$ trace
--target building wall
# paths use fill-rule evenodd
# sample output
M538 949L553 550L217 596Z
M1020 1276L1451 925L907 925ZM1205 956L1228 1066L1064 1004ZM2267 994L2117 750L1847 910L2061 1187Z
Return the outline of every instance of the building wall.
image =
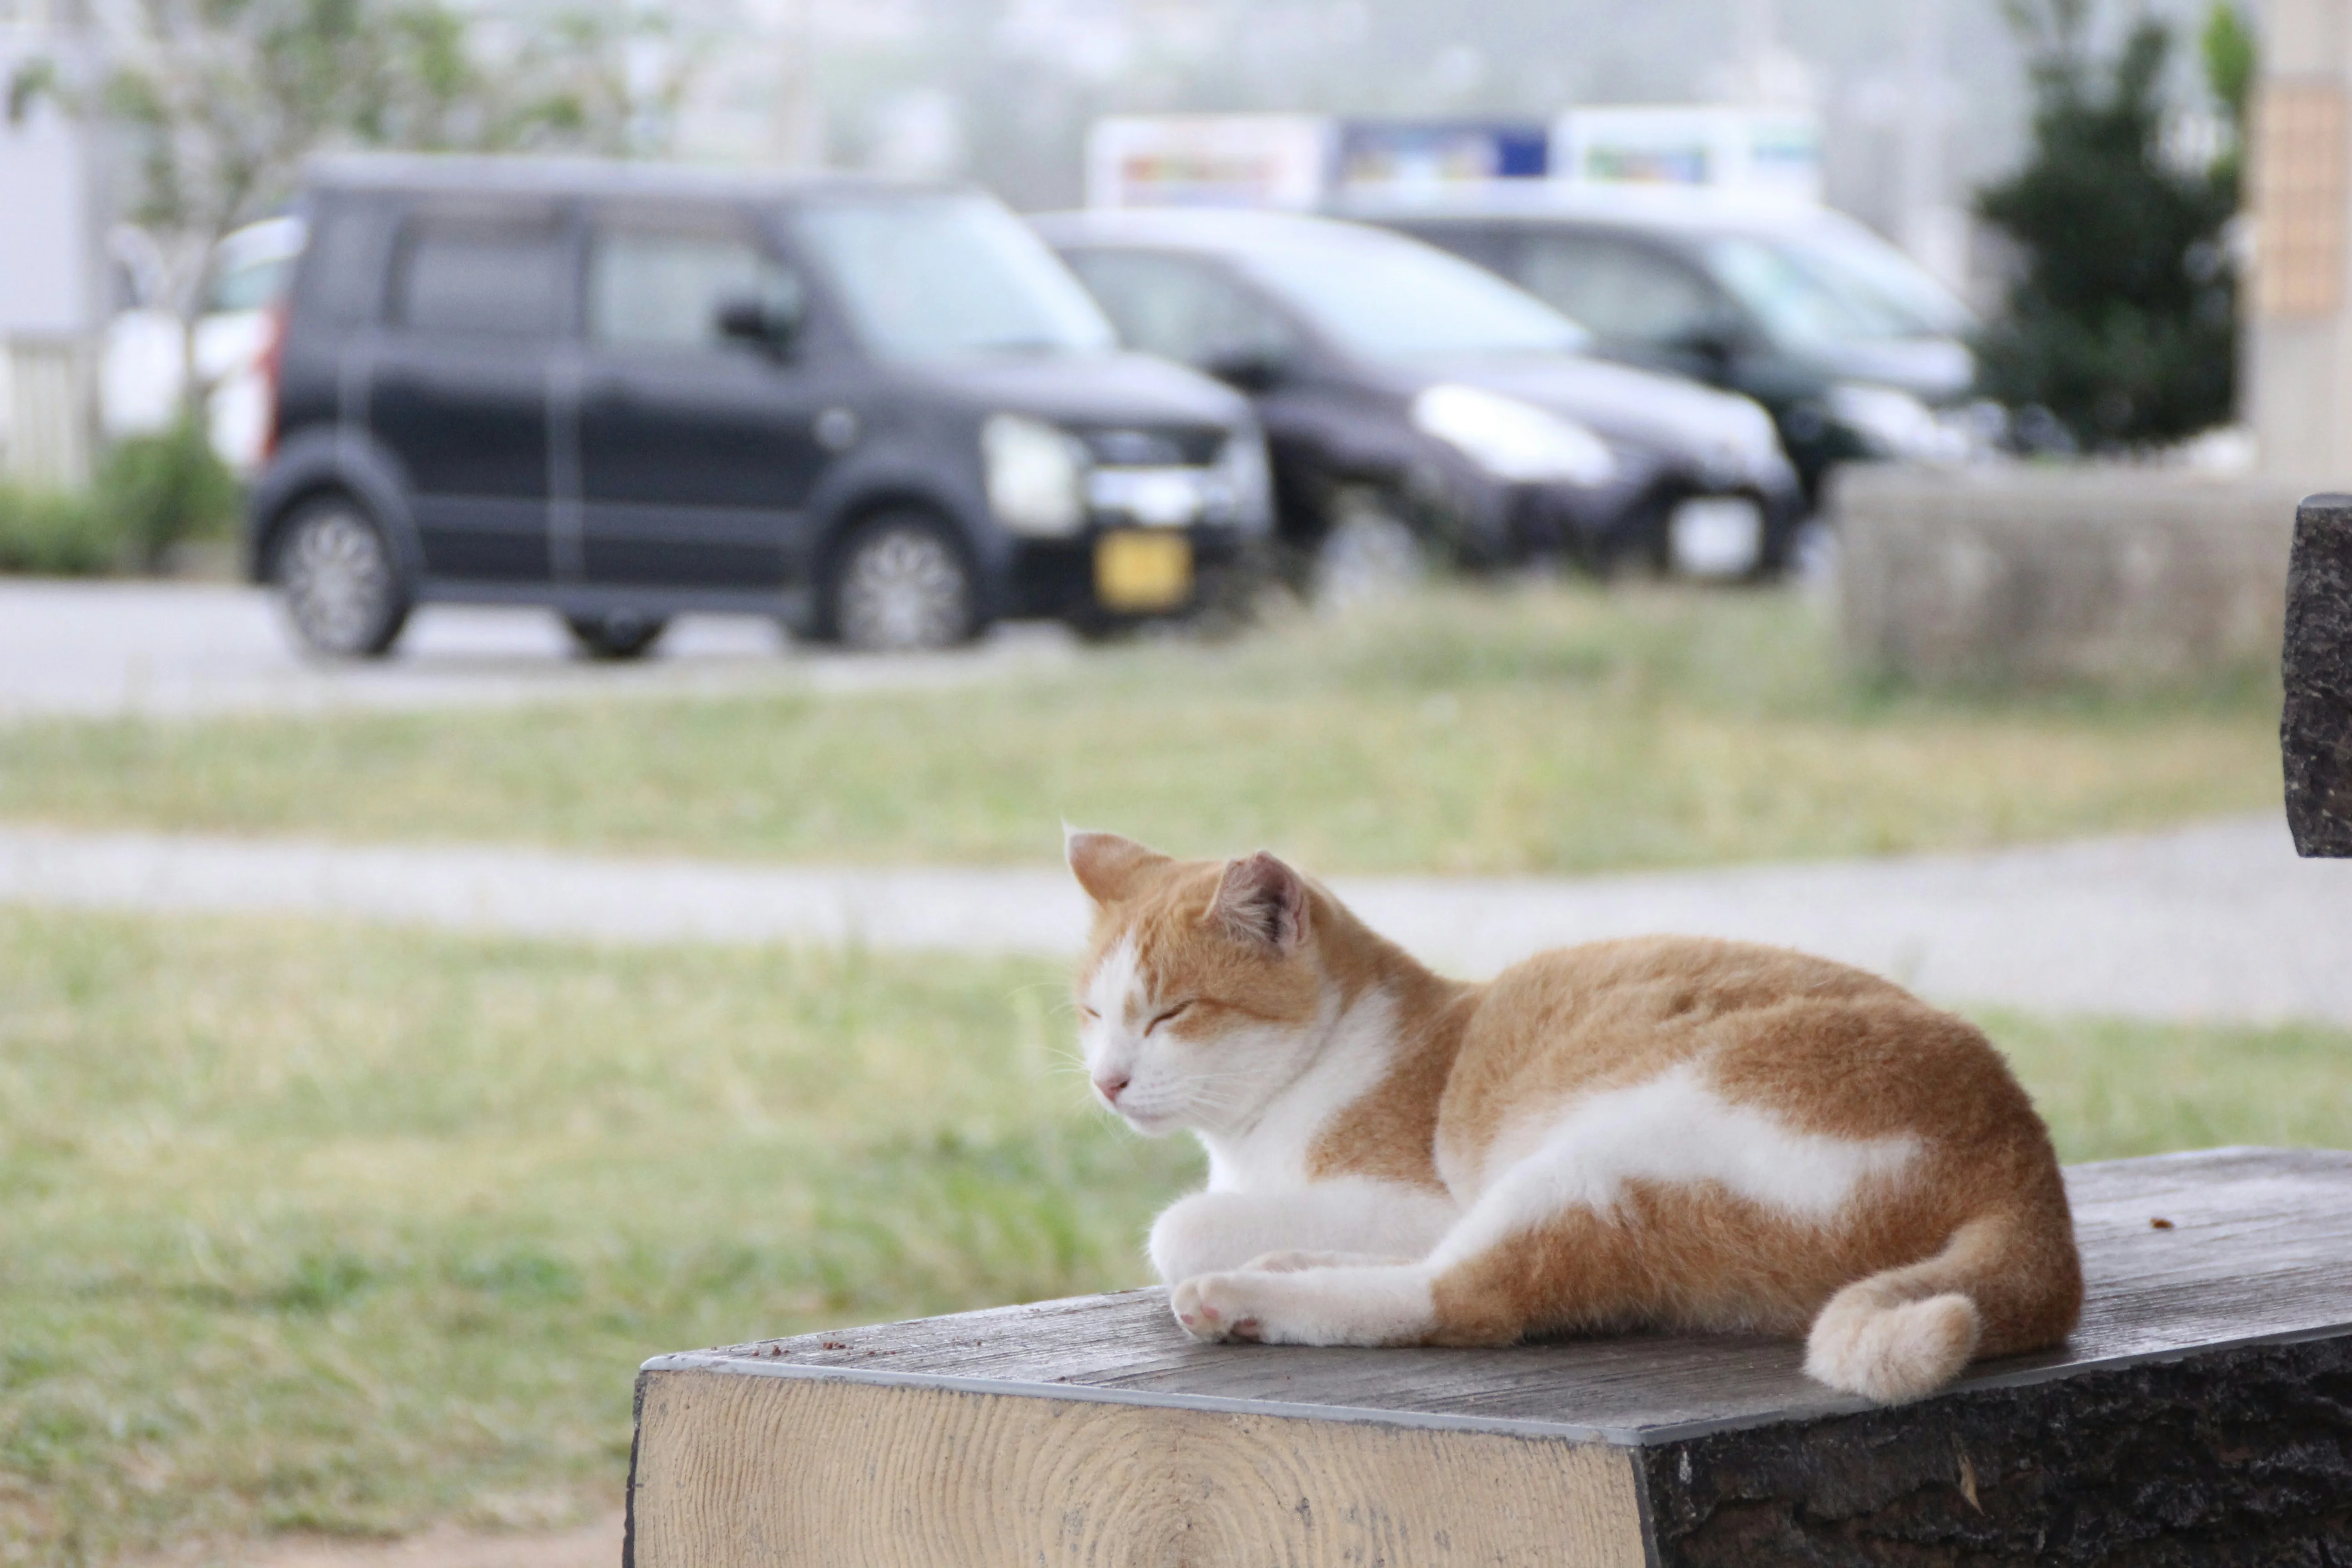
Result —
M2252 154L2253 273L2246 292L2248 413L2267 469L2318 489L2352 489L2352 262L2346 234L2352 213L2352 0L2267 0L2263 13L2263 73L2255 106Z
M0 116L0 471L21 482L67 488L86 481L90 467L94 414L90 371L93 341L102 322L101 268L88 134L54 100L42 100L15 125ZM24 61L63 56L70 38L47 10L36 12L20 2L15 13L0 13L0 81L11 80Z

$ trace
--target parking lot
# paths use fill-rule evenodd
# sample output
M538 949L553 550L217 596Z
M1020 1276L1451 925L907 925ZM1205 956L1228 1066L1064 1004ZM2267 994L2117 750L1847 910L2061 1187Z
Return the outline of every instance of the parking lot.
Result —
M973 648L873 659L794 647L774 624L750 616L688 616L672 626L654 658L624 666L579 659L554 617L537 610L436 605L420 612L396 656L381 663L322 663L299 656L262 590L222 584L0 580L0 718L41 714L184 716L246 711L480 705L618 694L730 693L802 687L823 690L950 685L1069 656L1074 641L1057 626L1024 626L999 629Z

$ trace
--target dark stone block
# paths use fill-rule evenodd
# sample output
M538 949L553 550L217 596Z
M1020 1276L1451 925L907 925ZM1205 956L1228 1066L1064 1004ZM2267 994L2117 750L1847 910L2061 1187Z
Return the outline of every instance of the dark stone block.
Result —
M2282 740L2287 815L2298 852L2311 857L2352 857L2352 495L2322 494L2306 499L2300 504L2287 583L2283 664L2284 691Z
M2037 1564L2049 1568L2257 1568L2352 1563L2352 1341L2334 1339L2297 1344L2252 1346L2082 1375L2066 1382L1957 1394L1919 1406L1818 1422L1799 1444L1770 1429L1720 1434L1647 1449L1642 1457L1662 1568Z

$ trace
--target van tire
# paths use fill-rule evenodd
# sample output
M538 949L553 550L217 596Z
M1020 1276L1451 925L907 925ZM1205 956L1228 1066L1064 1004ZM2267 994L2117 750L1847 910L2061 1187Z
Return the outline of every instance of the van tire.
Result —
M591 659L614 662L634 660L645 657L663 635L668 623L666 618L632 611L618 611L595 614L563 616L564 624L579 653Z
M413 605L395 555L381 527L355 498L340 491L318 495L300 503L278 531L271 551L269 578L278 586L281 606L297 638L310 652L331 658L376 658L387 653L398 639Z
M977 575L967 552L947 527L929 512L908 509L881 512L855 526L834 552L824 583L822 613L824 629L846 647L862 652L933 651L970 641L981 629Z

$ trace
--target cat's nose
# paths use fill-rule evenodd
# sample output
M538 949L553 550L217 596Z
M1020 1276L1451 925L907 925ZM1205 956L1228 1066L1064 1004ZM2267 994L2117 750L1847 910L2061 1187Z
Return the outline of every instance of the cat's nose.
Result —
M1094 1085L1107 1100L1115 1104L1119 1095L1131 1082L1129 1076L1123 1074L1111 1074L1093 1079Z

